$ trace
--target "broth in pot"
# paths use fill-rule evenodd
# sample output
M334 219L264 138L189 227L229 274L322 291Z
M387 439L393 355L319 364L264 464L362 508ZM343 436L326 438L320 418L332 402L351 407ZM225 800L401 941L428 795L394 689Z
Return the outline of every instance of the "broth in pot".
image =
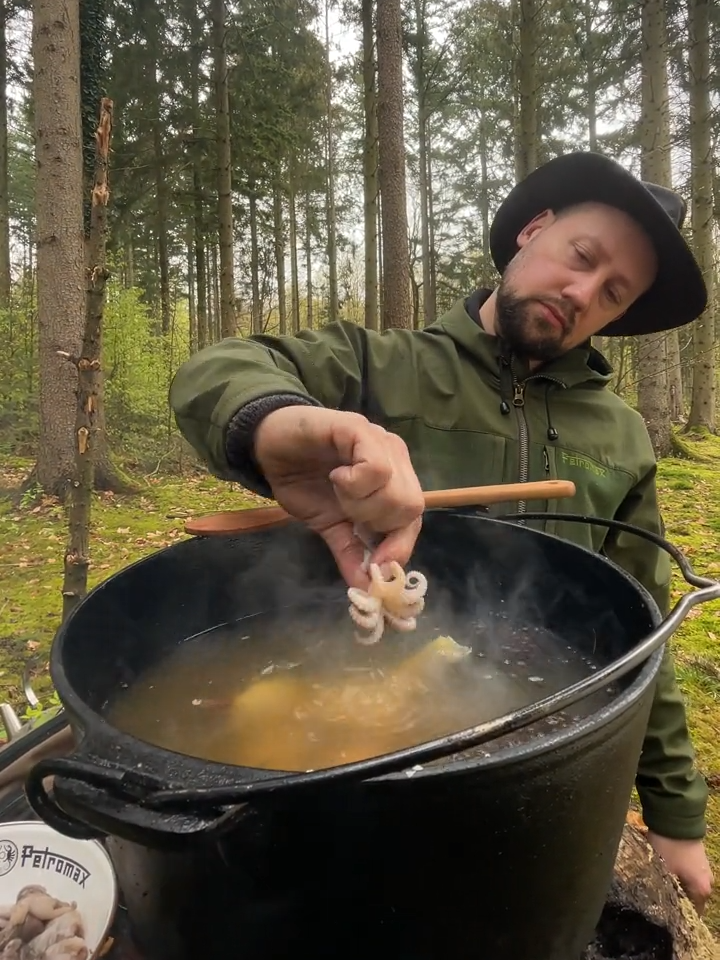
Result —
M345 605L325 604L322 609L287 610L254 616L186 640L108 704L104 715L116 727L156 746L209 761L281 771L310 771L367 759L453 733L525 706L573 684L599 666L545 630L515 625L501 617L471 624L443 615L443 625L426 615L409 635L387 631L379 643L365 647L355 641ZM559 723L574 722L611 700L610 689L587 699L539 725L546 731ZM533 735L533 726L516 736ZM489 753L499 741L482 748Z

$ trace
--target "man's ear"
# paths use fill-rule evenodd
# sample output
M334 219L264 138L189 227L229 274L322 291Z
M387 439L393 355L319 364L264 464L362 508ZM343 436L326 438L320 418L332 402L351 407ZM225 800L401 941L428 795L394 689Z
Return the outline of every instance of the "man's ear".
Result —
M534 217L522 230L517 236L517 244L518 248L522 248L539 232L554 222L556 215L551 209L547 209Z

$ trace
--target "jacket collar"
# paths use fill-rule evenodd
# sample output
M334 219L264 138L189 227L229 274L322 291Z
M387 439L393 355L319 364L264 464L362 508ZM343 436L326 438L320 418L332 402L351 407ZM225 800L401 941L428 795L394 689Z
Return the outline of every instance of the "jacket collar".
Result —
M448 312L426 328L427 333L441 332L453 339L455 343L468 353L495 378L499 380L499 370L503 356L511 363L513 371L518 380L523 380L531 375L526 364L504 352L502 339L484 332L479 320L479 309L493 291L481 287L467 298L456 301ZM594 383L604 386L608 384L612 375L612 368L605 358L588 341L532 372L533 378L561 381L568 388L584 383Z

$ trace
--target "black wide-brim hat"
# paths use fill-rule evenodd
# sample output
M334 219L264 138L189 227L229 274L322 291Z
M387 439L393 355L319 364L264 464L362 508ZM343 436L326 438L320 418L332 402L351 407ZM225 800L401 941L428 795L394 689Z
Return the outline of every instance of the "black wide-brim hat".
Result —
M703 313L707 304L707 291L700 268L681 232L687 208L682 198L671 190L639 180L615 161L593 152L578 152L556 158L538 168L513 188L498 210L490 229L490 248L495 265L501 274L518 251L517 238L524 227L538 215L548 209L558 212L564 208L584 202L598 202L623 210L644 228L655 248L658 260L658 270L655 282L621 317L601 330L600 336L621 336L657 333L679 327L691 322Z

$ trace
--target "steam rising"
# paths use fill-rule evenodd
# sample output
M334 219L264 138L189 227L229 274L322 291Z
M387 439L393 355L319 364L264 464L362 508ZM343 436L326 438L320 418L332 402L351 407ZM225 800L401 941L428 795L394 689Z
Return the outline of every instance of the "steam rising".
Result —
M199 617L196 604L192 610L206 632L160 659L157 668L145 672L111 708L111 719L117 726L156 744L222 762L249 764L239 747L250 734L233 716L230 705L258 679L282 675L316 687L319 700L330 691L355 689L361 676L380 686L389 673L402 673L403 663L442 634L472 648L472 655L431 673L420 696L412 701L412 721L367 740L365 756L376 755L463 729L527 705L582 678L600 662L596 636L622 636L617 613L602 602L607 592L593 593L593 583L583 586L564 569L554 569L552 552L544 538L536 538L519 529L456 517L436 517L424 532L411 564L428 578L426 604L414 633L400 634L388 629L379 643L367 648L355 642L344 587L323 544L303 531L296 536L249 539L223 548L223 579L212 579L213 567L197 568L193 596L203 603ZM562 717L551 718L544 730L584 715L607 702L609 695L599 694ZM266 721L274 743L288 742L299 733L277 718ZM304 736L330 737L328 724L319 729L301 728ZM347 750L339 743L336 762L347 762ZM219 622L226 624L208 633L206 628ZM280 768L291 769L285 753ZM236 551L238 564L227 563Z

